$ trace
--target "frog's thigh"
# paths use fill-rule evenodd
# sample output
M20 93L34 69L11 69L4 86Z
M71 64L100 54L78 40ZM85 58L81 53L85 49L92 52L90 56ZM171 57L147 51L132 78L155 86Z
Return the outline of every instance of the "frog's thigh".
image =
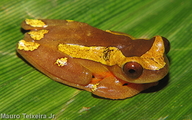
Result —
M92 74L89 70L85 68L77 62L73 60L74 59L60 52L56 49L54 49L41 45L37 49L33 51L29 51L19 50L19 53L28 61L38 69L44 73L48 76L57 81L57 79L60 79L59 83L60 82L63 82L60 80L66 81L67 81L70 83L85 85L86 85L90 82L92 78Z

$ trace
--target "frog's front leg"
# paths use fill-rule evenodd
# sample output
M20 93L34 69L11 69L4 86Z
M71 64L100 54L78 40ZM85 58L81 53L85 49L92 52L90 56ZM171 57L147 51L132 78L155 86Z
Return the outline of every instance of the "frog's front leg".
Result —
M123 99L134 96L135 95L146 89L147 89L158 84L158 82L144 84L140 84L130 83L120 80L113 76L109 76L100 81L99 82L92 85L93 89L92 88L92 93L99 96L112 99Z

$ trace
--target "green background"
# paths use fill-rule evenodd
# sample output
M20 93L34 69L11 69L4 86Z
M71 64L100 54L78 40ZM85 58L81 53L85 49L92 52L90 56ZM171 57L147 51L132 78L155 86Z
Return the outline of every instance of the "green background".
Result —
M0 85L0 115L4 113L9 114L20 115L20 119L24 119L21 113L32 114L54 114L56 120L87 119L95 120L100 119L121 120L125 119L132 120L188 120L192 119L192 86L192 56L192 0L125 0L1 0L0 3ZM150 38L156 35L160 35L166 37L171 42L171 49L168 55L171 62L169 75L167 76L168 80L161 80L161 85L152 92L145 92L124 100L114 100L102 99L92 96L91 93L73 88L56 82L52 80L31 66L20 58L16 53L16 43L23 38L23 35L20 28L20 24L25 18L58 19L68 19L87 23L97 28L105 30L107 29L127 33L137 38Z

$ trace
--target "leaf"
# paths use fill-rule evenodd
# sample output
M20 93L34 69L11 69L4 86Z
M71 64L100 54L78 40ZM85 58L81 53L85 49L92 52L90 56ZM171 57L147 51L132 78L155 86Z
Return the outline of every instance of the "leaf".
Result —
M10 117L15 114L15 118L25 119L26 118L36 119L38 118L43 119L44 114L49 120L48 116L52 114L56 116L53 119L63 120L61 119L113 119L124 119L135 120L142 119L161 120L186 119L184 120L192 119L192 98L191 94L192 72L192 62L191 58L192 48L192 44L191 40L192 36L192 15L191 0L160 0L162 1L148 0L143 1L139 0L132 1L130 0L104 0L106 1L96 0L91 1L85 0L37 0L39 1L31 0L1 0L0 3L1 8L0 13L1 18L0 23L1 28L0 31L0 118ZM168 55L170 59L170 64L169 81L161 80L160 82L162 85L153 92L145 92L124 100L114 100L102 99L92 96L90 92L83 91L55 82L31 66L16 53L16 43L24 37L20 29L20 23L26 18L57 19L65 19L74 20L87 23L93 26L104 30L109 29L114 31L125 32L137 38L150 38L156 35L160 35L169 39L171 43L171 50Z

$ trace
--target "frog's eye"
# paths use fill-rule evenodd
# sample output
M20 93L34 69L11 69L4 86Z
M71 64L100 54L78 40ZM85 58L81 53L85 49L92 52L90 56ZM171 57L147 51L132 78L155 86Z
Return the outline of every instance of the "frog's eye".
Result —
M123 69L124 73L129 77L133 79L135 79L141 76L142 72L143 72L143 68L139 63L135 62L128 62L124 64Z

